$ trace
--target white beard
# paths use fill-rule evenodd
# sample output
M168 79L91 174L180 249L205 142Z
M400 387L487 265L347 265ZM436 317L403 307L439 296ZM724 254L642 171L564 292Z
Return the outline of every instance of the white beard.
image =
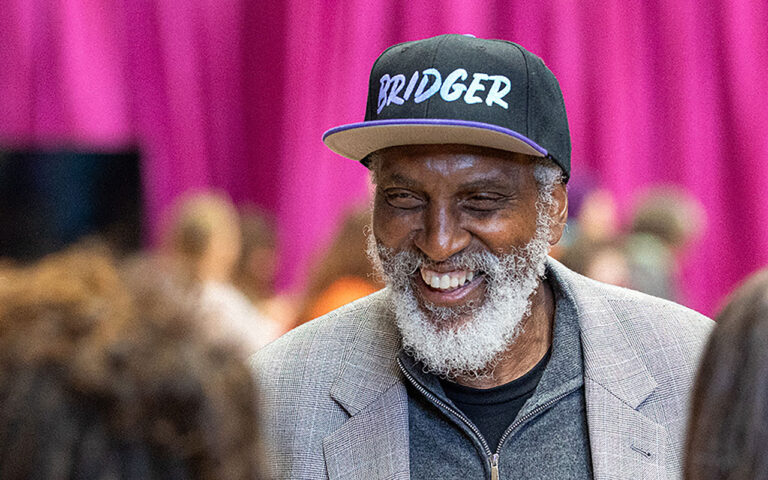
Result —
M404 349L418 361L422 362L429 372L445 378L468 377L489 377L502 355L522 331L522 320L531 314L531 297L544 274L546 258L549 248L550 219L546 215L546 206L537 201L538 216L536 233L529 243L509 254L497 256L489 252L461 253L451 258L451 265L458 269L485 271L486 292L484 302L480 305L469 304L459 308L441 307L430 304L420 305L411 282L421 280L419 275L414 276L423 263L429 263L422 254L409 251L395 252L379 244L369 235L368 253L377 271L385 280L389 288L390 301L402 339Z

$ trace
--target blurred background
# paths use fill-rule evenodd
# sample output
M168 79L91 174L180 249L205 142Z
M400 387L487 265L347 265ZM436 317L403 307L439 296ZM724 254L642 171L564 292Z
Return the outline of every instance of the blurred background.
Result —
M362 295L379 287L352 257L363 250L362 231L370 189L365 167L331 153L321 142L322 133L333 126L363 120L369 69L377 55L392 44L445 33L467 33L516 41L543 58L561 82L572 133L571 226L553 254L584 274L670 298L711 316L729 290L749 273L768 263L768 204L760 194L768 183L768 3L756 0L503 1L347 0L312 2L301 0L3 0L0 10L0 255L0 264L30 261L94 234L121 253L162 251L185 260L192 277L205 284L214 304L226 304L247 317L252 306L271 321L275 335L354 293ZM346 282L334 292L319 292L342 278Z

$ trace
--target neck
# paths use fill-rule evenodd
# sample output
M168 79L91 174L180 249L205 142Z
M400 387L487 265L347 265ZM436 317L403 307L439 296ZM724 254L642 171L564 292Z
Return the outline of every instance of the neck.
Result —
M555 310L554 295L550 286L546 281L542 281L533 294L531 312L523 321L523 330L520 334L505 352L501 354L501 359L494 368L491 374L481 378L463 377L457 377L456 382L462 385L482 389L488 389L508 383L522 376L532 369L544 356L552 344L553 326Z

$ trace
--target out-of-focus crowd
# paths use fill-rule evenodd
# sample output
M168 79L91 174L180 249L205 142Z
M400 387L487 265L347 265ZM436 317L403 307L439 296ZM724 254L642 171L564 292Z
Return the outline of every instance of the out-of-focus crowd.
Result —
M207 318L205 326L212 334L233 339L243 351L252 352L294 327L377 290L383 285L373 277L373 271L366 255L366 233L371 214L366 210L352 211L343 218L337 233L328 246L319 250L309 269L305 287L301 293L282 293L277 291L278 251L274 222L264 213L254 208L236 208L225 194L208 192L183 196L168 213L161 247L152 256L154 262L170 264L198 289L201 309Z
M615 199L608 190L596 189L583 193L571 191L571 216L562 241L552 250L552 255L573 270L586 276L607 283L630 288L662 298L685 304L685 299L680 287L679 268L688 247L692 246L705 227L705 212L697 200L682 190L671 186L661 186L648 190L637 198L629 217L625 222L620 221Z
M162 241L156 250L134 253L118 252L102 239L88 237L67 248L33 262L0 261L0 476L3 480L98 478L145 479L250 479L267 477L261 457L263 440L259 434L258 393L246 360L251 353L296 325L380 288L372 279L365 253L365 227L370 216L365 212L349 214L333 244L316 261L304 296L276 294L276 231L267 216L249 208L238 211L226 195L209 192L182 197L168 212Z

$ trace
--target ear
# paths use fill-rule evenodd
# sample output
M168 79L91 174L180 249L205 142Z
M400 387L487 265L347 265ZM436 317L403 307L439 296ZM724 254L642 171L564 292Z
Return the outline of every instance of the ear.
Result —
M554 200L550 209L549 214L553 221L549 239L550 245L555 245L561 238L565 227L568 215L568 201L567 190L565 184L561 183L555 186L552 195Z

